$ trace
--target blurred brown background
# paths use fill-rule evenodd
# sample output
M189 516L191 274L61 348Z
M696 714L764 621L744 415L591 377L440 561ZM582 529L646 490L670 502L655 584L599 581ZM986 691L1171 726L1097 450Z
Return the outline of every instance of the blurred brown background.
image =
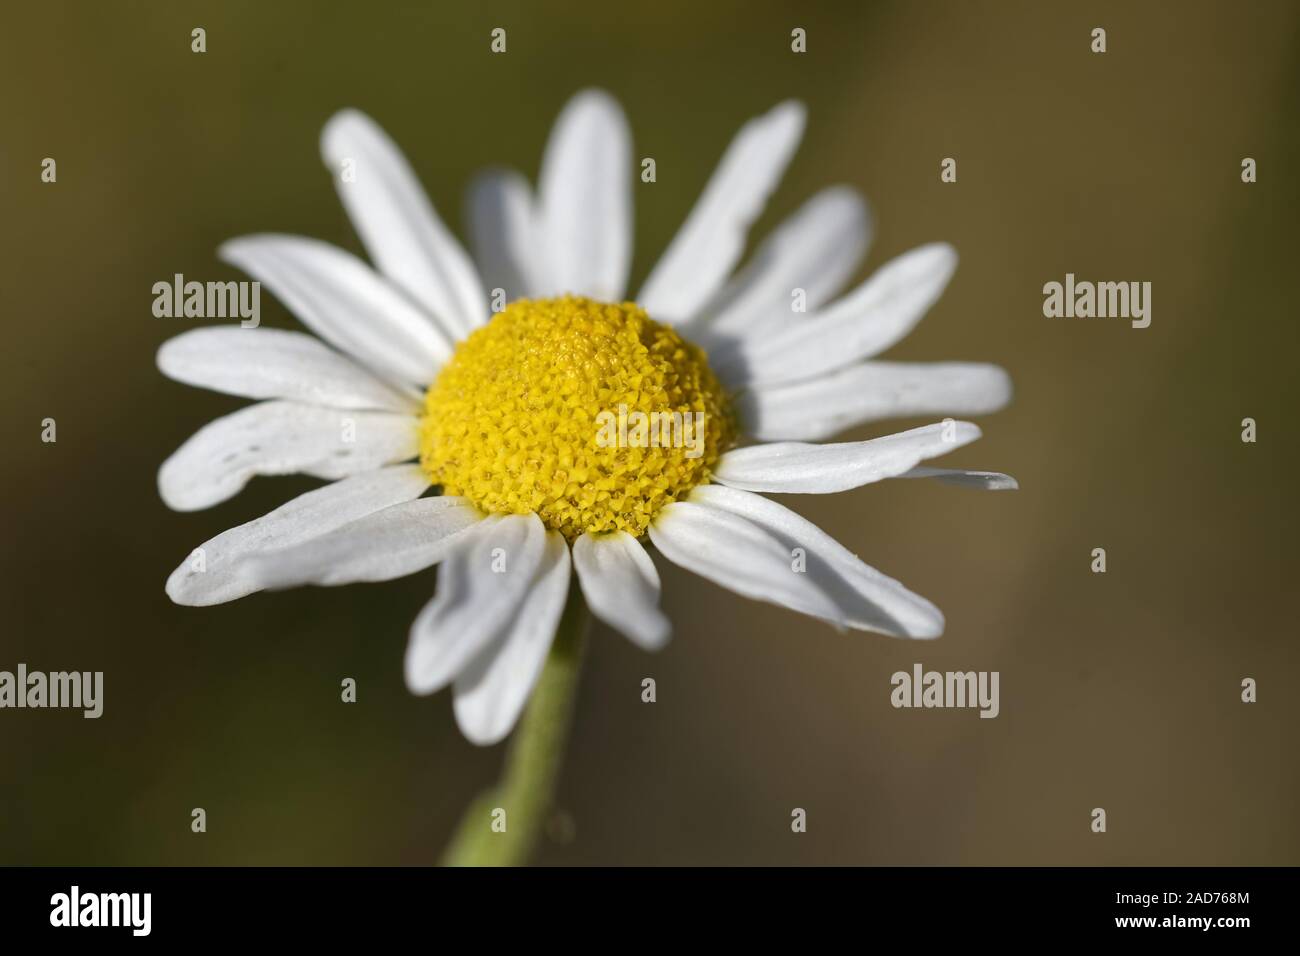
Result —
M431 574L386 584L261 595L210 610L173 607L162 593L165 576L195 545L313 485L308 479L257 479L237 499L196 515L168 513L155 492L156 466L197 427L242 403L167 381L154 368L155 347L196 320L153 318L151 285L177 272L202 280L235 277L213 254L221 239L265 229L314 235L359 250L316 152L321 124L344 105L366 109L401 142L445 217L459 230L463 188L477 167L506 162L534 176L548 127L568 95L585 84L608 87L629 111L637 155L656 157L659 182L637 186L637 282L680 222L737 126L783 97L800 96L811 108L807 138L756 236L822 186L847 181L870 197L878 226L867 269L924 240L953 241L963 261L944 299L890 358L992 360L1011 370L1018 394L1010 410L982 420L986 438L941 463L1007 470L1022 482L1019 494L982 494L920 482L887 482L844 495L788 502L947 612L947 635L925 644L846 634L726 593L660 562L676 635L667 652L649 657L603 627L593 635L561 795L575 838L543 848L543 863L1300 864L1296 621L1296 252L1300 10L1295 3L482 4L466 3L40 3L9 9L0 38L0 285L4 314L1 668L104 670L106 714L96 722L69 711L0 711L0 863L431 863L468 800L496 777L503 749L476 750L456 733L447 694L420 700L404 690L401 663L408 625L430 592ZM1001 671L1001 716L891 709L889 674L919 661L928 668ZM1043 318L1041 285L1069 272L1081 278L1152 281L1153 324ZM294 321L266 295L262 321L287 328ZM508 28L508 54L488 53L489 30ZM1239 702L1242 677L1259 680L1259 703ZM359 703L339 703L340 679L358 680ZM958 184L939 183L944 156L958 158ZM1092 548L1107 548L1109 573L1089 573ZM1109 833L1091 834L1089 811L1107 808ZM1093 26L1108 29L1108 53L1088 51ZM789 52L792 27L808 30L808 54ZM791 808L808 809L808 833L790 833ZM1244 416L1259 421L1258 444L1238 440ZM1244 156L1258 159L1259 183L1240 183ZM209 833L189 832L194 806L207 808ZM641 704L640 680L657 679L659 703ZM58 419L58 444L39 442L44 417ZM58 184L38 180L45 156L58 159ZM189 52L194 26L207 29L208 53Z

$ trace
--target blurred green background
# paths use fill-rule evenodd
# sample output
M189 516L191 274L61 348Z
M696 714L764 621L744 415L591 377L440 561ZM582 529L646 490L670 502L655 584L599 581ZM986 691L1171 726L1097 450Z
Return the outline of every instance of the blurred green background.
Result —
M154 368L155 347L196 320L153 318L151 285L178 272L202 280L237 277L213 253L224 238L267 229L318 236L360 251L316 152L321 124L345 105L369 111L403 146L449 224L460 230L463 189L476 168L503 162L534 176L549 126L568 95L587 84L608 87L629 111L637 155L657 158L658 183L637 185L635 282L646 275L740 123L787 96L808 102L809 133L756 236L822 186L846 181L870 197L878 229L866 268L928 239L953 241L963 261L946 295L890 359L998 361L1011 371L1018 393L1010 409L981 421L987 437L942 463L1005 470L1020 478L1019 494L980 494L923 482L885 482L844 495L788 500L870 562L937 602L949 618L946 636L925 645L834 631L784 611L746 602L660 562L676 638L654 657L601 626L593 634L559 800L567 821L538 856L543 863L1300 864L1295 548L1296 254L1300 10L1295 3L466 3L40 3L8 9L0 36L0 279L5 323L0 668L104 670L106 714L96 722L69 711L0 711L0 863L419 864L435 861L467 801L497 776L503 748L475 749L456 732L447 695L415 699L401 681L407 627L431 591L431 573L387 584L276 593L204 610L171 606L162 582L192 547L316 484L308 479L257 479L238 498L199 514L170 514L154 490L157 465L197 427L243 403L167 381ZM928 668L1001 671L1001 716L891 709L889 675L918 661ZM1153 324L1043 318L1041 286L1065 276L1153 282ZM290 328L294 320L266 295L263 323ZM507 28L508 54L489 53L489 31ZM359 703L339 703L342 678L358 679ZM958 159L958 183L940 184L939 161ZM1089 52L1092 27L1108 29L1108 53ZM1109 573L1089 572L1092 548L1107 548ZM1108 833L1089 832L1091 808L1107 808ZM190 833L190 808L207 809L208 833ZM1259 703L1239 702L1244 676L1259 681ZM1244 416L1259 421L1258 444L1238 440ZM808 810L808 833L790 833L791 808ZM1258 184L1239 181L1244 156L1259 161ZM38 440L45 416L58 419L58 444ZM659 703L640 703L642 678L657 679ZM808 53L789 52L794 26L808 30ZM58 184L39 182L45 156L58 160ZM189 52L193 27L207 29L207 54Z

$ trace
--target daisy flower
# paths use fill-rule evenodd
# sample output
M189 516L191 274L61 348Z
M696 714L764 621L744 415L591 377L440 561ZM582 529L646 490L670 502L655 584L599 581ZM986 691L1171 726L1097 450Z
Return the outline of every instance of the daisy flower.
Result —
M738 271L749 230L793 155L805 124L802 105L785 102L741 127L678 233L631 301L625 296L633 245L633 157L627 121L609 94L585 90L565 106L546 145L536 191L518 172L491 170L473 182L467 201L473 258L441 221L399 149L373 121L354 110L336 114L322 131L322 157L374 267L338 247L309 238L265 233L228 241L220 256L261 282L314 333L228 326L192 330L163 344L158 368L177 381L259 401L202 427L161 466L158 487L167 506L188 512L232 498L254 475L302 473L332 482L202 544L168 578L166 592L177 604L210 606L266 589L388 580L441 565L436 592L414 620L405 659L406 683L418 695L453 686L455 718L467 739L486 746L513 728L540 674L572 587L594 615L648 651L664 646L671 626L659 606L660 580L650 551L731 591L846 627L911 638L937 637L945 619L932 603L867 565L818 527L761 493L832 493L888 478L933 478L985 488L1015 487L1005 474L931 468L920 463L977 439L977 426L951 419L869 441L817 444L841 429L892 416L980 414L1003 407L1012 389L1003 370L985 364L881 362L873 358L904 337L941 293L956 267L956 252L946 244L923 245L887 263L858 287L842 292L865 253L871 229L865 203L847 186L825 189L777 227ZM617 414L615 440L600 439Z

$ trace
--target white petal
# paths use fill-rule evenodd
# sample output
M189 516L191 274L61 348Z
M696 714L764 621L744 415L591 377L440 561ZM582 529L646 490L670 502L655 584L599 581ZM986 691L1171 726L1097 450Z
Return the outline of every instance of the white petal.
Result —
M310 584L329 586L361 582L375 582L396 579L433 566L469 541L485 517L463 497L439 496L401 502L349 522L324 535L291 547L259 553L248 559L244 573L249 582L262 589L276 589Z
M1013 392L1010 377L998 366L978 363L910 363L864 362L819 378L793 384L754 387L739 398L739 412L747 433L764 440L818 440L863 423L888 418L936 414L976 415L994 412L1007 405Z
M785 170L801 138L805 120L804 106L789 100L745 124L731 142L690 214L642 286L637 300L655 320L677 322L695 315L724 283L743 251L750 224L758 217Z
M539 278L548 294L572 293L611 302L623 299L632 252L631 139L626 120L618 103L604 91L584 90L571 98L556 121L542 160L539 189L542 245L548 261L547 275Z
M356 110L344 110L334 115L322 131L321 156L332 173L336 188L351 220L377 269L408 293L459 339L487 320L487 301L470 257L439 218L415 174L398 147L374 121ZM346 182L340 174L347 159L356 178Z
M1006 474L994 472L936 468L920 466L894 477L903 478L933 478L947 484L981 490L999 491L1004 490L1018 490L1019 486L1015 478Z
M441 570L435 597L423 608L412 627L405 660L407 687L415 694L431 694L455 679L480 652L505 631L528 593L545 554L546 531L536 514L489 517L473 539L454 551Z
M468 740L480 746L495 744L505 737L515 725L542 670L564 608L569 590L570 572L569 547L561 534L552 530L546 534L545 551L535 578L514 619L499 639L483 650L455 680L454 713L459 727Z
M650 538L663 555L674 563L725 588L752 599L777 604L827 621L837 621L841 615L839 608L810 575L795 572L792 554L777 539L751 521L730 512L692 501L678 501L664 507L649 528Z
M726 452L713 470L715 479L722 484L746 490L773 493L834 493L903 474L921 461L948 453L979 438L981 430L971 423L954 421L929 425L867 441L826 444L787 442L757 445Z
M803 289L805 308L815 311L837 294L857 269L869 243L871 226L868 208L856 191L843 185L821 191L773 231L742 270L703 309L691 327L700 326L702 335L712 338L721 336L744 337L770 333L805 317L792 312L794 289Z
M452 351L451 342L426 314L356 257L339 248L310 238L281 235L252 235L228 241L219 248L220 257L261 281L308 328L388 381L396 383L427 385Z
M536 260L540 248L535 203L531 188L523 176L511 170L491 170L478 175L471 185L467 201L469 230L475 258L487 289L503 288L507 301L531 296L537 284L535 277L541 271Z
M346 478L298 496L270 513L217 535L193 551L168 578L165 591L174 603L190 606L209 606L234 600L258 590L258 586L240 572L246 558L259 552L288 547L323 535L351 521L400 502L418 498L429 485L429 478L417 464L401 464Z
M666 644L671 632L671 624L659 608L660 579L652 560L636 539L626 532L619 531L611 534L596 536L584 534L573 543L573 560L582 591L593 614L646 650L658 650Z
M275 329L220 326L194 329L171 338L160 347L156 359L160 370L174 380L228 394L257 399L280 398L337 408L364 408L411 412L419 409L419 401L393 389L350 360L307 334Z
M253 476L299 473L333 479L373 470L384 465L411 459L418 453L417 420L410 415L385 412L329 409L283 401L269 401L247 407L213 421L199 430L163 463L158 474L159 491L165 503L174 510L189 511L208 507L236 495Z
M739 341L734 350L718 356L714 369L729 382L753 384L801 381L834 370L879 353L906 336L941 294L956 268L957 255L950 245L935 242L909 251L885 264L860 286L836 303L775 335Z
M759 495L718 485L696 487L689 498L692 503L724 510L756 523L777 539L787 554L795 548L802 549L807 564L803 576L814 579L825 592L833 597L841 609L840 623L850 627L911 638L934 638L943 633L944 617L935 605L864 563L821 529L784 506Z

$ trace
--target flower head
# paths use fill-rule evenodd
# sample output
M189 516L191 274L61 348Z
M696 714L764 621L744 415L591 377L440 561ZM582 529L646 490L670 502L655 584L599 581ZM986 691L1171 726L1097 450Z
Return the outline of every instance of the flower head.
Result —
M908 637L936 637L945 624L937 607L867 565L826 533L761 492L830 493L889 478L930 478L981 488L1015 487L1007 475L921 465L978 438L976 426L953 419L868 441L814 444L841 429L890 416L994 412L1011 397L1003 370L972 363L908 364L874 360L917 323L951 278L956 254L945 244L926 245L894 259L846 295L840 293L864 255L870 231L865 203L846 186L820 192L772 233L738 272L748 230L794 153L805 120L801 105L784 103L741 128L680 231L631 302L624 298L632 250L631 145L623 113L608 95L587 90L566 105L546 148L537 192L516 172L486 172L469 191L473 260L442 223L401 152L370 119L349 110L326 126L321 147L338 190L375 267L329 244L293 236L251 236L224 244L222 256L260 280L315 334L225 327L188 331L161 346L158 366L180 381L260 400L201 429L162 465L158 483L165 502L181 511L207 507L235 495L254 475L300 472L332 482L208 541L171 574L166 591L178 603L206 606L274 587L386 580L441 564L436 594L414 620L406 656L407 686L421 694L454 684L456 718L471 741L493 743L510 732L538 676L574 573L591 612L648 650L662 646L670 634L650 546L668 560L742 595L784 606L839 626ZM488 303L503 296L508 304L492 315Z
M605 304L576 296L545 300L517 300L462 342L428 391L421 429L421 462L432 481L448 495L462 495L486 514L537 514L546 528L561 532L570 542L584 533L625 532L641 538L658 511L706 480L721 451L730 446L733 432L727 400L702 351L631 303ZM638 441L607 432L619 409L654 409ZM699 422L701 454L694 456L671 440ZM648 422L669 424L666 443L660 426L652 435Z

